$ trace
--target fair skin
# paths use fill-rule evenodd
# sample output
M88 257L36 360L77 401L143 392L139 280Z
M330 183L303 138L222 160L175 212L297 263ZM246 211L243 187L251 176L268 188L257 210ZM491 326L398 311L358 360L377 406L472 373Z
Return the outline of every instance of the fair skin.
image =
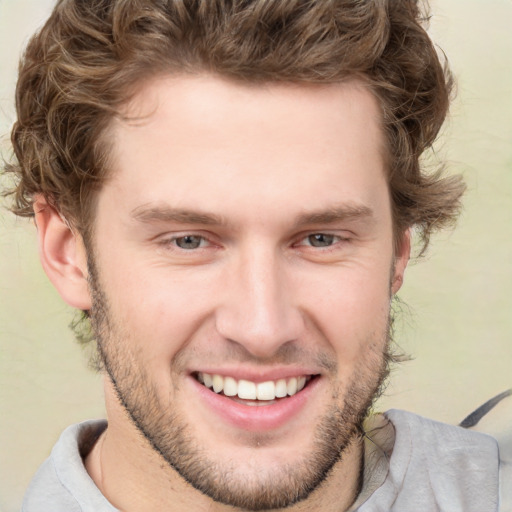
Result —
M245 86L208 75L190 77L163 77L144 84L125 112L137 120L116 120L109 134L113 142L113 174L99 192L93 238L95 274L91 276L82 240L41 197L36 205L41 257L45 270L66 301L76 308L92 310L108 370L105 381L108 428L86 460L87 470L103 494L120 510L220 511L256 507L263 490L271 489L271 499L259 503L286 505L297 490L296 481L307 481L311 489L287 510L345 511L356 498L362 447L354 432L357 419L378 387L388 336L388 319L391 296L400 288L409 253L408 235L395 253L378 104L369 91L359 84ZM290 388L287 397L275 397L284 382ZM319 471L326 472L321 488L314 477ZM205 386L215 374L217 390ZM234 382L238 396L226 396ZM334 437L321 441L341 424Z

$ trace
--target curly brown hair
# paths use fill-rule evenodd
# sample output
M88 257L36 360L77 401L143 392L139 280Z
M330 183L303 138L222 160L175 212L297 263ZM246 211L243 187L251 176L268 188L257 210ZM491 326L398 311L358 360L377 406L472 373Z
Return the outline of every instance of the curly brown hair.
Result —
M4 169L15 176L13 210L17 215L32 216L34 196L41 193L82 235L90 232L94 216L94 197L108 173L108 140L104 135L111 122L143 81L160 74L210 72L239 81L257 82L333 83L355 78L365 81L379 101L389 152L389 180L396 235L411 226L417 226L425 249L432 231L452 222L457 216L464 187L460 176L445 177L441 171L427 173L420 164L420 155L433 144L448 111L452 81L450 71L442 63L424 27L427 20L416 0L60 0L43 28L30 40L20 65L16 97L18 119L12 130L12 142L16 159Z

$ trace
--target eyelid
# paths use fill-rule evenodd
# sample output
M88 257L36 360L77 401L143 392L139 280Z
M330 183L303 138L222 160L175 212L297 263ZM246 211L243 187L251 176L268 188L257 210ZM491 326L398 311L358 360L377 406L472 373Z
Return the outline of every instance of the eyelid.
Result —
M340 242L350 240L350 237L348 233L342 234L338 232L333 232L329 230L315 230L302 233L295 238L296 242L292 245L299 246L313 247L309 244L304 244L300 243L312 236L319 235L332 236L335 240L331 246L324 247L327 249L335 245Z
M158 236L154 239L158 245L166 247L172 246L172 248L178 251L182 251L189 252L196 251L217 245L213 239L212 241L213 236L209 236L209 235L199 231L190 230L190 231L175 232L163 234ZM181 248L175 244L176 240L181 239L187 237L187 236L201 238L202 242L206 242L206 244L201 246L196 249L185 249Z
M191 250L195 250L203 248L206 246L210 245L209 241L205 237L196 235L187 234L187 235L175 237L171 238L171 242L174 242L176 246L180 248L188 251ZM187 248L181 247L177 244L178 240L182 240L187 238L196 239L199 243L198 247L191 248Z
M316 249L328 249L342 242L348 241L352 238L351 234L345 231L343 233L320 229L316 230L306 231L294 236L292 246L309 247ZM183 238L188 236L201 238L204 244L203 246L196 249L197 250L214 246L219 247L221 242L215 240L216 236L210 233L204 233L203 231L186 230L179 232L172 232L159 235L153 238L158 245L167 246L172 245L178 250L187 251L173 244L178 238ZM315 247L310 244L304 243L307 238L316 235L325 235L334 238L333 244L325 247Z

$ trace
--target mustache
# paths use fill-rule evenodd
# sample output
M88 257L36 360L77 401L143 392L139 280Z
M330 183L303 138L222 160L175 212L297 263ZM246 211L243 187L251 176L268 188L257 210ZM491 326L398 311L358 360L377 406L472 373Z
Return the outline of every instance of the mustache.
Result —
M251 353L242 344L227 340L223 343L214 343L215 349L208 349L199 352L193 351L185 347L177 354L173 365L177 371L190 367L190 363L199 355L202 362L206 360L212 365L221 365L227 361L231 364L242 364L257 367L268 367L306 364L309 366L313 365L319 369L331 374L336 374L338 369L338 363L335 355L323 349L319 350L311 350L293 341L281 345L274 354L267 357L258 357Z

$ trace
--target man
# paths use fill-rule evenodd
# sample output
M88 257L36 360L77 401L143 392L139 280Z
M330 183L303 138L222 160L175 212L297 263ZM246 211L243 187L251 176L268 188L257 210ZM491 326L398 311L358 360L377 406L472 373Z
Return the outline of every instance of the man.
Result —
M463 188L460 179L423 173L418 158L433 143L447 112L450 82L422 26L416 2L188 1L62 1L29 45L21 67L17 93L18 120L11 135L18 162L7 168L18 176L15 213L36 216L42 266L65 301L83 312L97 344L99 366L104 373L108 422L87 422L67 429L36 476L25 498L23 510L323 510L439 510L496 511L500 500L498 445L492 438L401 412L369 417L367 413L385 378L390 360L390 302L401 286L410 251L411 228L416 227L426 248L431 232L454 220Z

